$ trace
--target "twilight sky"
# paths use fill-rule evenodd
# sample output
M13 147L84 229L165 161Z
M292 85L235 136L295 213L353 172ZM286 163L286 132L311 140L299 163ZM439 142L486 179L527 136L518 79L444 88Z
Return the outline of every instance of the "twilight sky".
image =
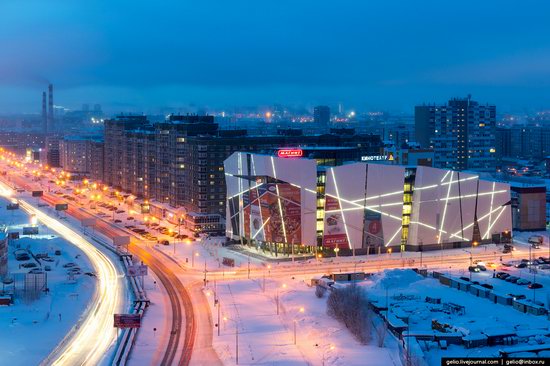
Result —
M160 1L126 0L0 0L0 112L40 112L41 91L49 79L56 86L56 104L78 109L82 103L101 103L109 112L134 111L154 112L164 107L179 108L193 104L214 107L284 104L307 105L343 102L346 107L367 110L381 109L411 113L415 103L442 101L471 93L476 101L495 103L500 111L550 108L550 1L476 0L448 1L434 0L165 0Z

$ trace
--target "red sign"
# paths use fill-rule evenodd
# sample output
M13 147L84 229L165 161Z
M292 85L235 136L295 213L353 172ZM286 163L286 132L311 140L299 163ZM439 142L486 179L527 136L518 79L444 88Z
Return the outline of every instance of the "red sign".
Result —
M139 314L114 314L114 327L119 328L140 328L141 322L141 315Z
M278 157L284 158L295 157L302 157L303 155L303 150L301 149L279 149L277 153Z

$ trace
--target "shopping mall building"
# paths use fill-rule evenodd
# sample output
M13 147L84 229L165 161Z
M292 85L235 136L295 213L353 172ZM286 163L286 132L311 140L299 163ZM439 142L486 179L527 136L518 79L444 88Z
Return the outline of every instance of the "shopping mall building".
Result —
M227 188L227 236L236 241L276 253L310 253L321 251L326 253L357 254L404 251L414 251L469 247L473 245L504 242L510 240L511 221L510 188L508 184L479 179L478 175L423 166L413 167L366 162L347 163L350 148L314 148L274 150L266 154L235 152L224 162Z

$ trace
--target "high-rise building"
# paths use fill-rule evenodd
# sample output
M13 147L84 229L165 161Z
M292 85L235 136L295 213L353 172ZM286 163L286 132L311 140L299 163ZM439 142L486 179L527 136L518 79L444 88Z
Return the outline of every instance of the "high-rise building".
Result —
M478 170L493 170L496 163L495 150L496 107L491 105L482 105L468 98L454 98L444 105L424 105L415 107L415 130L416 142L420 143L422 147L432 147L435 153L434 162L434 167L461 170L469 169Z
M357 153L349 160L359 160L361 156L379 154L382 144L379 136L356 134L352 130L345 134L339 134L337 130L330 134L316 135L303 135L294 131L268 136L247 135L246 130L219 130L212 116L199 116L193 115L177 116L173 115L162 122L150 124L145 117L120 117L105 121L104 172L104 182L116 188L142 198L152 200L152 205L158 202L174 208L183 207L187 213L201 214L200 219L209 220L205 215L217 215L221 218L225 213L225 179L223 161L235 151L262 151L281 147L318 146L354 147Z
M315 107L314 108L314 122L316 126L323 127L328 127L330 123L330 108L327 106L317 106Z

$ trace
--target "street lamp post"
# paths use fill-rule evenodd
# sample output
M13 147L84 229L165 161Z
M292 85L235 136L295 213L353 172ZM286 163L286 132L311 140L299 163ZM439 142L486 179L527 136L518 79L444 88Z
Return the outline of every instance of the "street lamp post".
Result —
M294 329L294 345L298 344L297 343L297 336L296 327L297 321L295 318L293 323ZM305 309L302 307L300 307L299 312L300 313L304 313Z
M276 298L276 303L277 315L279 315L279 311L280 305L279 307L280 298L279 300L280 295L279 291L279 287L277 287ZM287 285L285 284L283 284L282 287L284 289L286 289Z
M238 350L239 352L238 341L238 337L239 333L238 328L238 324L235 320L225 317L222 319L225 321L230 321L234 322L235 326L235 351L236 357L235 357L237 366L239 364L239 360L238 359L239 355Z

